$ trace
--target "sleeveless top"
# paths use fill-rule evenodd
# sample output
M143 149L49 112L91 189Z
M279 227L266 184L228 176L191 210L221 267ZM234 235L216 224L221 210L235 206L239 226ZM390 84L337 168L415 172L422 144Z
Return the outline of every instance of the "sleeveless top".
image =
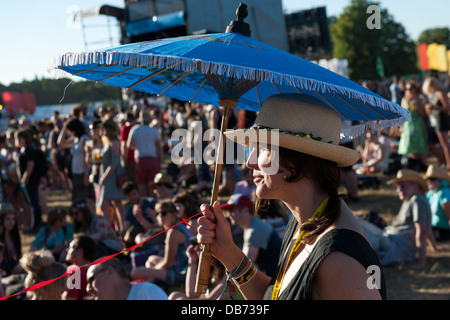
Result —
M88 135L83 134L73 146L72 149L72 173L75 174L84 174L85 170L85 153L83 149L82 140L87 139L89 139Z
M184 242L178 245L177 252L173 266L170 268L173 270L178 274L182 273L183 274L185 273L188 265L188 258L186 254L186 250L187 248L190 244L189 239L193 236L190 230L187 229L186 225L182 224L181 224L174 226L174 229L178 229L180 231L184 234L186 238Z
M338 251L348 255L358 261L366 269L372 265L378 266L381 271L380 278L381 289L378 289L383 300L386 300L386 285L379 258L371 246L363 236L357 232L347 229L332 229L322 236L318 241L311 252L302 265L295 276L284 290L279 293L278 300L312 300L312 285L315 272L321 261L329 254L335 251ZM289 248L289 244L295 232L298 223L295 218L291 218L286 230L282 245L281 252L283 253ZM277 269L264 295L264 299L271 299L272 292L277 275L281 265L283 254L280 254L280 257ZM368 280L370 275L368 272Z

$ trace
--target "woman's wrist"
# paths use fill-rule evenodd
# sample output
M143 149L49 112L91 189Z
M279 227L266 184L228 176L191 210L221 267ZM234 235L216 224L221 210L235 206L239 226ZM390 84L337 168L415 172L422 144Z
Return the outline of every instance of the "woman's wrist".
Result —
M221 261L224 266L225 266L226 270L228 273L232 273L241 264L244 259L245 255L238 247L235 247L235 250L226 255L222 261Z

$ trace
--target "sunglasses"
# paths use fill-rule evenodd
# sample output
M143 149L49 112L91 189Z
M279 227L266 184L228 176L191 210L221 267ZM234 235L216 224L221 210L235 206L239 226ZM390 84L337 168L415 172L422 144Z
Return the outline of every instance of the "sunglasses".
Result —
M106 268L108 267L104 268L100 270L95 272L93 275L89 277L88 282L89 285L92 285L93 282L98 275L109 268Z
M161 212L156 212L156 216L160 215L165 216L167 216L165 215L169 212L165 211L159 211Z

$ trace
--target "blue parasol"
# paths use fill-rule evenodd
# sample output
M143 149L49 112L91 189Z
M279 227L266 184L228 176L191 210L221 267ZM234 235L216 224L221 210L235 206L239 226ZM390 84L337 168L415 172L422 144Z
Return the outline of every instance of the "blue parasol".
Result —
M110 85L166 96L184 101L192 101L225 107L221 128L222 134L219 140L217 159L223 159L223 133L227 128L230 109L234 107L251 111L259 111L265 99L272 95L282 93L294 93L311 95L323 101L339 114L343 121L361 121L363 125L353 126L344 134L354 136L369 128L378 130L382 128L400 125L409 120L409 112L350 80L326 69L286 52L250 38L250 27L243 21L247 14L246 5L241 3L237 11L238 20L232 20L225 33L221 33L171 38L123 45L106 49L77 53L68 53L55 57L49 64L49 70L57 70L57 75L65 75L69 74ZM209 246L205 246L200 259L196 288L196 292L204 292L208 283L210 258ZM210 205L217 199L222 166L221 161L217 161Z
M106 49L79 53L68 53L55 57L48 66L50 70L57 69L60 76L69 74L110 85L174 98L184 101L193 101L217 106L222 105L219 100L226 97L237 100L236 108L254 111L258 111L265 99L271 95L281 93L298 93L311 95L323 101L339 114L343 121L364 121L364 127L352 127L353 135L361 133L368 128L378 130L382 128L400 125L409 119L408 111L350 80L331 71L282 50L278 49L236 32L170 38L123 45ZM233 79L233 90L229 91L228 84L229 79ZM237 79L241 83L237 86Z

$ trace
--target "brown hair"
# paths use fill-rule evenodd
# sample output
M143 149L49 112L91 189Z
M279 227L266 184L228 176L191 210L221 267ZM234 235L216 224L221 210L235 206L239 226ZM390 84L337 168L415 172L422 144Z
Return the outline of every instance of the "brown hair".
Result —
M40 250L26 253L20 260L20 264L28 273L25 280L25 286L29 287L38 283L56 278L62 275L66 272L66 267L62 264L55 261L54 257L50 251L46 249L42 249ZM37 289L40 292L41 298L46 300L61 299L61 295L66 288L66 280L63 278L59 278L45 287Z
M54 208L48 212L47 218L47 222L49 226L53 225L61 219L65 219L67 215L67 211L64 209L58 208Z
M33 135L29 129L25 128L22 128L15 132L15 137L19 138L23 138L25 141L26 146L27 146L33 143Z
M119 135L118 134L119 130L117 125L113 119L107 119L103 124L103 132L102 141L104 144L108 144L112 143L113 140L117 140L119 139ZM106 142L105 140L106 137Z
M317 188L327 193L329 197L328 203L324 211L320 217L313 219L310 223L301 225L301 230L307 231L308 233L304 240L308 245L319 235L331 225L339 218L341 206L340 197L338 194L338 189L340 185L340 170L336 163L331 161L281 147L279 149L280 156L279 157L280 165L287 169L291 175L285 180L292 183L300 181L304 176L315 182ZM257 212L266 201L258 199L257 202Z

